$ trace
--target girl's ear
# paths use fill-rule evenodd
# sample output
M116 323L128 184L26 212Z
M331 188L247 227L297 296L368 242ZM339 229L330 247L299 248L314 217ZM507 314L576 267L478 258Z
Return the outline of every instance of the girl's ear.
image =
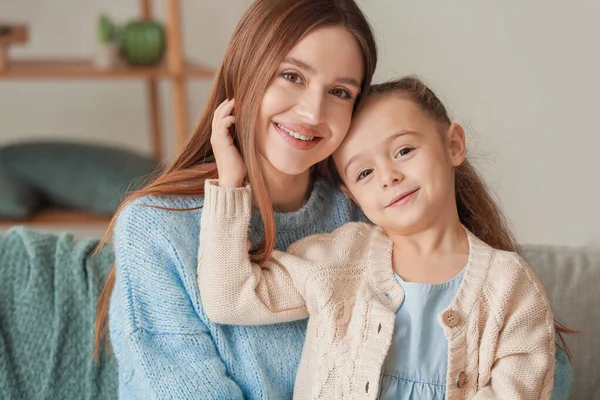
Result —
M454 123L449 126L447 133L448 155L452 166L456 167L460 165L465 161L466 157L466 142L464 130L460 124Z

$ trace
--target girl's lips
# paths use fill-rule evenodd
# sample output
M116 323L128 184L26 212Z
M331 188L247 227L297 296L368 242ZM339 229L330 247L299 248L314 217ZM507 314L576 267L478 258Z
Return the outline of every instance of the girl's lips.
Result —
M399 206L403 205L407 203L411 200L413 196L419 189L418 187L417 189L402 193L394 197L391 201L386 207Z
M308 150L314 148L320 141L323 138L318 136L308 134L308 131L306 132L299 131L291 129L301 134L307 133L305 136L316 136L311 140L304 140L298 139L292 136L287 132L281 129L277 125L277 123L273 122L273 126L283 139L294 148L298 150Z

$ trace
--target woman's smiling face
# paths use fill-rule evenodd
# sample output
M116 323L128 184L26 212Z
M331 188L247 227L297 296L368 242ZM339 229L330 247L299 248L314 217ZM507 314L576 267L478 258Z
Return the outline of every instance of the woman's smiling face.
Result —
M256 125L256 139L263 170L266 175L273 174L298 175L304 173L311 167L331 155L343 140L349 128L356 99L359 94L364 74L363 57L355 38L344 28L336 26L329 26L315 29L298 42L287 55L279 66L261 102Z

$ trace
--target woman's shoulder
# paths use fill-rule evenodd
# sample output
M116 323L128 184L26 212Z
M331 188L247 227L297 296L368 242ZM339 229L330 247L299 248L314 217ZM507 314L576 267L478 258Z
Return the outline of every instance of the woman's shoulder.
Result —
M121 240L125 240L129 242L150 241L155 244L169 242L177 247L182 244L198 238L200 218L203 202L203 198L199 197L163 196L144 196L133 200L123 207L116 218L115 229L115 245Z
M197 318L202 315L195 275L196 271L200 218L202 200L195 198L146 196L134 200L125 205L117 217L113 240L117 278L115 285L120 300L115 302L113 307L121 307L123 317L137 328L144 328L152 332L171 333L199 333ZM173 316L177 317L177 324L172 325Z

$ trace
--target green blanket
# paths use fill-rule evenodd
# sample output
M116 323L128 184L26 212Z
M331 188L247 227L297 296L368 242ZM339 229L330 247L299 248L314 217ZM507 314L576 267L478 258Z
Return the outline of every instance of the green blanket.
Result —
M90 256L97 244L98 239L83 239L75 242L71 234L54 234L17 227L0 234L0 391L2 399L115 399L117 395L117 367L113 354L105 354L97 361L92 359L96 302L114 259L112 249L106 248L96 256Z

